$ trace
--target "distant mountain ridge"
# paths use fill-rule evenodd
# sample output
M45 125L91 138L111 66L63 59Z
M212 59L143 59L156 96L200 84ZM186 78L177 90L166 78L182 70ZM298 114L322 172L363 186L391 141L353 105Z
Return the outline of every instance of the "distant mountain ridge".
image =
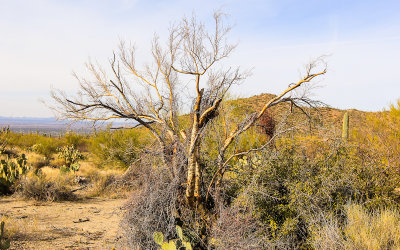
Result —
M49 117L45 118L37 117L8 117L0 116L0 128L5 127L9 127L11 131L28 133L31 132L38 132L42 134L57 134L64 133L69 131L73 131L81 133L89 133L94 130L93 123L88 121L82 121L74 122L63 120L58 120L55 118ZM106 128L111 122L99 124L99 125L95 127L102 129ZM112 122L113 126L122 126L127 125L127 123L121 122Z

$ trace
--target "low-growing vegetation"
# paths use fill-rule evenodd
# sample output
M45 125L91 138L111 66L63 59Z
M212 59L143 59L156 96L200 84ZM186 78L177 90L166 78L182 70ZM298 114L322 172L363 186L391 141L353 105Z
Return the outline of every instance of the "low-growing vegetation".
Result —
M107 77L102 68L89 63L88 68L95 80L80 79L80 92L71 98L62 91L52 93L56 103L54 109L67 119L101 121L119 118L129 121L132 127L115 129L111 127L85 135L72 132L56 137L34 134L19 134L6 129L0 130L0 151L1 155L0 194L18 196L28 200L51 202L84 200L96 197L130 197L121 225L121 248L138 249L270 249L400 249L400 102L391 106L388 111L369 113L353 110L339 110L326 107L306 94L307 84L325 75L328 69L323 57L307 65L300 80L291 84L278 95L264 94L245 99L229 99L228 92L232 85L241 83L249 74L238 69L226 69L218 63L231 54L236 46L228 43L226 37L231 29L223 24L224 14L217 12L214 16L214 26L211 32L194 18L186 19L171 28L168 42L164 47L156 36L151 53L154 63L140 71L135 63L135 50L121 42L120 50L110 61L111 78ZM179 92L183 87L192 91L194 98L189 101ZM2 228L0 239L0 245L7 247ZM186 85L182 85L188 77L195 77ZM88 222L80 217L75 223Z
M184 184L177 179L171 179L164 167L150 136L138 128L117 131L105 130L92 135L74 136L82 139L76 140L38 135L58 146L57 150L46 156L28 145L15 144L11 138L19 138L25 135L7 131L8 142L2 155L1 190L3 195L13 194L24 199L49 202L72 201L94 197L127 197L132 190L134 194L129 203L127 212L121 225L124 230L124 246L151 248L160 246L189 244L195 248L204 248L204 244L216 249L373 249L395 249L399 247L399 222L400 174L398 169L400 158L398 130L400 105L391 105L390 110L374 114L353 115L348 110L349 126L342 127L342 119L325 125L319 122L325 115L311 121L311 128L300 123L297 128L276 136L277 129L282 129L282 123L301 116L300 112L289 113L284 121L272 115L284 106L274 111L257 126L243 134L236 144L236 155L228 162L224 175L219 184L222 191L219 196L211 199L205 205L212 207L213 215L194 213L181 197L185 193ZM209 184L215 174L213 170L214 158L219 153L215 150L219 133L223 133L226 120L234 121L244 115L236 110L232 113L229 107L235 100L225 103L224 119L217 119L213 125L213 132L204 140L202 162L205 170L203 177ZM133 152L123 164L118 154L94 153L90 150L103 147L103 153L115 147L116 152ZM177 225L183 231L184 242L176 230ZM213 223L202 225L203 216ZM271 129L271 122L267 119L273 119L275 129ZM246 100L250 103L260 97L255 97ZM100 159L104 159L104 166L99 166ZM343 136L343 130L348 130L348 136ZM341 112L342 118L346 119L345 112ZM200 233L208 238L199 237ZM106 140L110 136L114 141ZM159 237L162 233L163 241Z

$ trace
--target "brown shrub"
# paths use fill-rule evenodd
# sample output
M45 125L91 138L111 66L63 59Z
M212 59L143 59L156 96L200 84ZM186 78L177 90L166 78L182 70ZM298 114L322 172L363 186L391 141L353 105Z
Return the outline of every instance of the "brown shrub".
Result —
M40 201L57 201L74 200L77 198L71 189L69 181L64 177L60 177L55 180L48 180L44 174L35 175L31 174L20 180L17 191L23 198L32 199Z
M212 236L214 240L212 243L216 249L262 249L266 247L265 244L266 240L264 239L265 235L264 229L251 214L245 211L237 211L241 209L228 207L221 210L220 215L212 230Z
M266 111L260 118L258 121L257 125L259 128L260 133L263 134L267 135L270 138L272 138L275 132L276 123L271 113L272 112Z
M132 169L136 177L134 183L134 191L130 200L126 206L128 209L122 222L121 225L124 230L124 237L123 244L130 249L156 249L158 245L154 242L153 235L154 232L162 232L166 240L177 238L175 227L180 221L176 221L184 218L178 214L183 214L185 209L179 199L183 194L182 182L179 178L171 179L166 170L160 166L156 166L151 163L144 163L143 160L139 167Z

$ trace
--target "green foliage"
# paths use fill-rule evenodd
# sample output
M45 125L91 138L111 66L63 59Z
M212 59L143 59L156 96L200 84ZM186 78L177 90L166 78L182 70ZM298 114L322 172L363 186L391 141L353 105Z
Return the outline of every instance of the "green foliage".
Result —
M183 234L182 229L180 226L176 226L176 232L179 238L177 239L172 240L168 241L164 241L164 237L163 233L159 232L154 232L153 236L154 240L157 244L161 246L161 249L168 250L175 250L180 249L184 250L184 249L188 250L192 250L192 247L190 243L185 238Z
M313 225L320 223L320 215L333 214L339 218L343 217L346 203L350 200L361 202L369 209L373 210L381 207L396 206L396 188L400 185L399 177L393 165L392 169L378 161L367 162L365 152L358 150L351 146L337 146L325 142L317 146L314 152L310 151L311 146L304 142L300 143L298 138L294 138L292 145L288 139L277 151L266 151L240 159L235 163L229 175L228 181L231 187L228 193L231 197L235 197L231 205L253 209L251 216L268 228L268 236L272 241L288 239L297 243L297 247L308 247L308 240L313 231ZM317 144L312 139L309 144Z
M94 156L98 166L103 167L107 165L125 167L123 168L129 167L132 162L138 157L138 151L148 143L149 139L149 134L147 131L140 129L129 129L125 130L110 131L112 130L101 131L92 136L89 140L89 150Z
M66 146L67 145L73 145L74 147L79 149L82 150L86 148L87 140L87 138L83 135L79 134L75 132L67 132L64 137Z
M63 172L69 172L71 171L75 173L79 170L80 166L78 162L83 159L83 156L79 150L74 147L74 145L68 145L70 146L65 146L61 148L59 148L59 158L64 160L65 164L59 169Z
M16 133L10 132L9 137L9 145L12 147L17 147L21 149L26 150L32 151L42 155L48 159L50 159L53 154L57 152L57 148L58 148L64 144L63 138L57 138L47 137L42 135L36 134L28 134Z
M5 240L5 232L4 228L5 226L5 222L3 221L1 221L0 226L0 250L5 250L10 248L10 240Z
M9 192L10 187L23 175L27 172L28 168L27 167L26 158L24 154L22 154L19 158L11 160L1 160L0 163L0 193L4 193Z

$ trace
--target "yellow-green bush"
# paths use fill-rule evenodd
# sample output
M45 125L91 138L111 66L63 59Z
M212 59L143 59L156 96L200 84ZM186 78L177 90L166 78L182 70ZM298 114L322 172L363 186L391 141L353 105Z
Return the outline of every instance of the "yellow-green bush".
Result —
M397 206L395 190L400 183L394 168L390 169L386 166L364 160L365 155L350 145L344 145L334 142L320 141L318 148L308 151L308 143L314 144L315 138L311 137L309 143L304 136L302 140L294 139L291 144L280 144L276 150L266 150L235 161L224 183L230 187L226 195L233 201L230 205L251 208L252 217L267 228L264 234L270 242L285 242L285 247L310 247L309 242L313 229L313 225L321 223L319 215L332 214L339 218L344 215L345 206L349 200L364 202L367 208L372 210L390 206ZM221 235L221 239L228 236Z
M141 129L127 129L125 130L118 130L114 131L108 130L98 132L89 139L89 150L95 158L95 161L99 167L114 166L127 167L137 158L141 148L143 148L148 142L150 137L148 133Z

